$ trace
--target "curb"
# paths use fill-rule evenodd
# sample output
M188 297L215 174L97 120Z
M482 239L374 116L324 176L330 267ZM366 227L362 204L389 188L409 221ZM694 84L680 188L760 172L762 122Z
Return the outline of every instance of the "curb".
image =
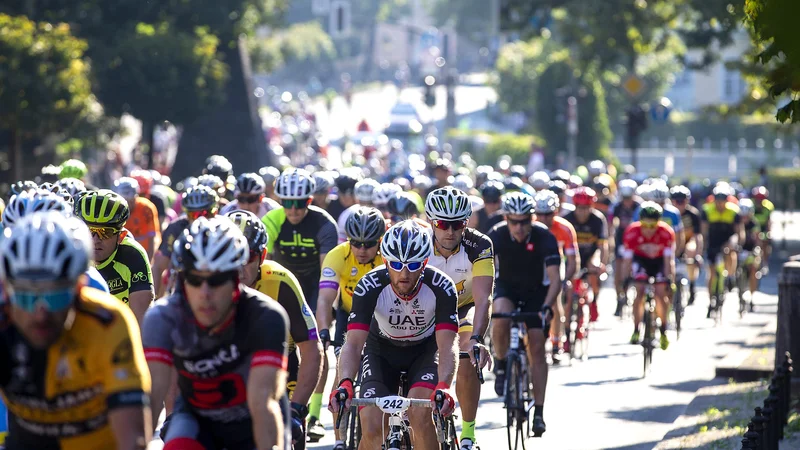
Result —
M738 382L747 382L770 378L774 371L774 355L776 320L771 320L762 327L758 334L747 342L744 349L738 350L733 352L721 360L717 366L715 372L716 377L731 378ZM764 348L772 349L762 356Z

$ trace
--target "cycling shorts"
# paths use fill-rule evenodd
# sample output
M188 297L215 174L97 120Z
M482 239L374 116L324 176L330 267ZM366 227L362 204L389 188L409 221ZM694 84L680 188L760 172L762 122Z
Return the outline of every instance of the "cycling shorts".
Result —
M475 309L475 305L474 302L462 306L458 308L458 315L459 319L458 326L458 333L472 333L473 329L473 325Z
M658 283L665 283L669 281L664 274L665 269L663 257L651 258L646 258L636 255L634 255L632 263L632 272L634 280L638 282L647 282L650 277L654 277L657 284Z
M495 286L495 299L500 298L508 298L512 303L520 308L521 312L540 312L546 296L546 288L532 291L521 291L505 284L497 279ZM542 329L542 319L534 318L525 319L526 326L530 329Z
M291 400L298 381L298 377L300 361L299 356L299 350L295 348L295 351L289 353L288 357L287 376L287 392L289 400Z
M374 337L367 340L362 363L362 383L359 394L361 398L370 398L397 395L400 384L401 372L406 372L407 387L411 389L417 387L421 387L434 390L438 382L438 369L437 358L438 348L435 337L416 345L400 347L375 342Z

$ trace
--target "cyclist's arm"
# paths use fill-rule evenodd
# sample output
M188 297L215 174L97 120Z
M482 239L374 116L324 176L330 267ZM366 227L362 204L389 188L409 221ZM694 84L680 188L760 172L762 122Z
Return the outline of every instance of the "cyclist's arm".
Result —
M671 240L664 250L663 254L664 264L664 272L665 277L672 280L675 272L675 265L676 245L675 241L674 232Z
M746 236L744 227L742 222L740 216L737 215L734 224L735 234L737 235L739 244L742 245L744 244Z
M701 225L701 238L704 245L709 235L710 223L706 220L702 220ZM700 254L700 250L698 247L698 254Z
M353 329L348 326L348 329L345 341L341 350L339 362L339 380L347 378L354 380L360 367L361 359L361 354L367 339L368 333L367 329Z
M151 430L155 430L168 392L172 382L174 371L173 367L172 340L172 331L175 326L174 321L165 313L166 305L157 305L146 313L142 325L142 337L145 359L146 359L152 385L151 392L152 426Z
M452 330L446 330L442 329L435 332L439 355L438 360L438 383L444 383L449 386L452 385L458 363L458 344L457 333Z
M164 287L162 281L162 273L169 268L170 262L170 256L167 255L160 250L155 255L152 267L152 271L154 275L153 280L154 290L156 299L164 296Z
M322 225L316 236L316 242L318 243L320 256L320 265L324 264L325 256L338 245L338 231L336 223L331 219L322 224Z
M356 286L352 300L351 313L348 321L346 338L340 354L339 369L339 379L355 379L361 363L361 356L370 328L380 292L375 286L380 285L380 280L376 272L372 271L363 276Z
M130 292L128 300L131 309L134 313L140 326L144 317L145 313L150 306L154 299L154 289L152 281L152 271L146 254L143 248L137 244L130 246L132 258L129 266L132 276L131 281Z
M129 293L129 305L136 318L138 324L141 326L145 314L154 298L154 291L151 289L133 292Z
M576 253L568 254L566 255L565 276L565 280L573 280L577 271L579 256L576 251Z
M685 239L685 233L682 228L679 230L673 230L675 234L675 241L676 251L675 255L679 255L682 254L686 244Z
M435 335L439 353L438 364L438 382L451 386L457 369L459 352L457 335L458 329L458 317L457 308L458 300L454 284L449 280L449 286L438 286L432 290L436 296L435 327Z
M149 407L125 407L112 410L108 413L108 420L116 442L116 448L122 450L132 450L145 449L152 438L152 432L150 428L151 415Z
M549 284L544 303L545 306L552 307L555 303L562 286L562 281L560 273L561 256L560 255L557 242L554 235L550 234L543 240L544 249L543 253L544 257L544 264L546 268L546 275L548 278Z
M479 247L478 259L473 262L472 270L473 280L472 291L475 308L473 323L473 334L485 335L490 321L491 299L491 295L494 281L495 271L493 248L492 242L488 239L484 239L483 246Z
M634 245L636 245L634 234L633 232L626 231L623 237L623 243L624 247L623 254L623 264L622 275L625 279L631 277L632 266L632 262L634 254ZM627 230L631 230L630 226Z
M338 283L334 289L326 280L320 282L316 315L316 319L320 330L329 329L333 320L332 315L332 309L338 295L339 289Z
M601 263L603 266L607 265L609 258L608 226L605 217L601 215L602 223L601 231L599 237L600 259Z

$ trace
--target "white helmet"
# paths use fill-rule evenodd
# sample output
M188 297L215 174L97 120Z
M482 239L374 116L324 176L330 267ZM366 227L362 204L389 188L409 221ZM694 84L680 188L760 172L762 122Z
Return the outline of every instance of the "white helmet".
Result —
M429 220L441 220L452 221L467 220L472 214L472 204L467 194L460 190L450 186L447 186L433 191L427 196L425 204L425 211Z
M397 192L402 192L402 189L398 186L392 183L382 183L377 187L373 190L371 202L376 206L384 206L388 203L390 199L394 197Z
M636 190L636 194L644 201L653 201L652 189L653 191L652 186L648 184L640 184Z
M182 203L182 209L189 211L195 211L210 210L218 206L219 198L216 191L207 186L201 185L197 185L197 186L190 188L183 194Z
M414 189L418 189L423 192L429 190L432 186L432 180L426 175L418 175L412 179L412 185Z
M198 185L206 186L217 192L225 188L225 181L219 177L215 175L207 174L203 174L198 177Z
M179 239L175 242L172 261L174 266L179 270L184 271L193 270L219 272L225 272L239 270L249 259L249 246L246 238L239 227L234 224L228 217L216 216L210 219L201 217L194 221Z
M549 175L543 171L537 171L533 173L530 179L530 183L533 188L537 191L543 190L549 188L549 184L551 180Z
M136 179L129 177L123 177L114 181L114 187L113 191L115 192L125 199L130 203L130 200L135 198L140 192L140 187L138 182Z
M31 214L21 219L14 228L5 228L4 233L5 238L0 245L0 279L12 282L18 279L24 279L36 281L75 281L88 270L93 250L92 238L87 225L75 217L67 217L54 211Z
M534 197L534 210L536 214L549 214L557 212L559 208L559 200L557 195L552 191L545 189L536 193Z
M309 172L304 169L288 168L277 178L275 186L275 195L281 199L306 199L311 198L315 188L315 183L314 179Z
M451 184L453 188L460 190L466 193L468 193L473 189L474 185L472 178L466 175L460 174L455 176L454 180Z
M432 242L429 232L418 224L413 220L404 220L394 225L387 230L382 240L380 250L383 257L389 261L396 261L405 263L412 262L424 262L429 258L432 253Z
M531 214L534 208L533 198L529 195L523 192L511 192L502 196L502 209L506 214L523 215Z
M606 164L599 160L595 160L590 162L587 168L590 176L594 177L602 174L607 173L607 169Z
M354 189L356 198L359 202L363 202L372 203L372 198L374 191L381 185L376 180L372 179L365 179L357 182Z
M740 215L745 216L752 216L755 211L755 206L752 200L748 198L744 198L739 200L739 207Z
M638 185L635 180L629 179L624 179L626 180L621 180L618 186L618 190L620 194L623 198L628 198L633 196L636 192Z
M261 175L254 173L243 173L237 178L235 191L236 195L244 194L249 195L263 195L266 190L266 183Z
M51 192L43 190L35 191L24 191L19 194L12 197L3 212L2 219L4 227L12 227L24 217L34 212L55 211L67 216L71 215L71 209L68 203L60 196Z
M651 185L651 200L656 202L662 204L670 197L669 188L665 183L655 183Z
M314 172L313 176L315 183L315 188L313 193L318 194L327 193L334 185L335 181L333 177L330 172L324 171Z

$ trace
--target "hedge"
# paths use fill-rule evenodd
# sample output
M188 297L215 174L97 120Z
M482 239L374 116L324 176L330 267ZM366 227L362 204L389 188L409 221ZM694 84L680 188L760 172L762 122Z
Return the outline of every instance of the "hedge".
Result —
M448 140L453 146L454 150L457 154L465 152L469 152L478 163L496 166L498 159L504 155L510 156L513 164L527 165L532 145L544 146L544 141L540 137L532 135L521 135L510 133L498 133L475 130L463 130L453 129L448 132Z
M800 195L800 168L775 168L768 171L768 187L770 191L770 199L775 205L776 209L783 210L797 210L798 200L797 196Z

